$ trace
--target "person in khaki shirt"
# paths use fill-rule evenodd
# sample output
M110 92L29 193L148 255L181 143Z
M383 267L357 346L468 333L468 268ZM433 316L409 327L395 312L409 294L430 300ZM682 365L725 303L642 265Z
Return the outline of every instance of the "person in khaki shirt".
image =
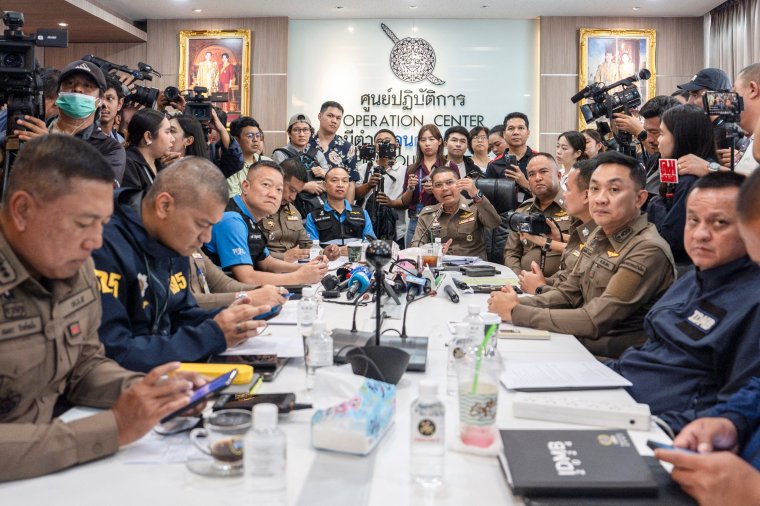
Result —
M535 153L529 161L526 169L530 190L534 197L525 201L515 212L522 214L541 214L556 221L565 237L570 228L570 217L563 207L559 178L559 168L553 156L546 153ZM552 246L551 242L542 237L532 241L528 236L511 229L506 239L504 254L504 264L519 276L522 271L531 271L532 262L539 266L544 276L551 276L559 269L562 251L557 245Z
M0 481L31 478L109 455L146 434L161 418L188 403L192 387L205 383L198 376L179 373L162 381L164 376L174 371L180 363L163 364L144 375L128 371L106 358L97 334L101 313L98 285L90 253L101 246L103 225L111 217L113 173L105 160L90 144L70 136L51 134L27 142L14 163L0 215L0 329ZM54 406L61 395L72 404L104 408L99 414L66 423L53 418Z
M469 178L459 179L458 171L448 166L442 166L433 170L431 174L433 193L439 204L425 207L419 214L418 223L411 245L413 247L432 242L439 236L444 246L444 251L454 255L477 256L486 261L486 253L483 232L485 228L492 229L497 227L501 221L499 214L488 200L476 187L473 180ZM471 202L462 195L461 191L466 191L472 198Z
M294 262L300 259L308 258L312 242L305 229L300 214L294 204L297 196L303 189L307 181L307 170L303 163L297 158L285 159L281 164L284 182L281 205L277 213L268 216L262 221L261 226L266 236L267 247L271 256L289 262ZM323 251L330 261L337 259L340 255L340 249L334 245L327 245Z
M592 176L589 192L590 211L598 227L583 249L581 257L566 280L546 293L532 297L518 298L511 286L504 286L500 292L492 292L488 304L489 310L514 324L575 335L598 358L617 358L628 347L642 344L647 338L643 328L643 320L646 313L672 283L675 277L675 264L668 245L639 211L646 200L645 173L635 160L616 152L606 152L597 157L598 165Z
M596 167L596 162L592 160L582 160L575 163L568 175L563 201L565 208L572 219L569 232L560 237L559 230L553 222L546 220L552 231L552 237L547 238L525 234L525 237L542 247L551 239L550 248L562 251L559 270L552 276L546 277L542 274L539 266L536 262L532 262L530 271L523 270L519 275L520 287L525 293L538 294L551 287L558 285L566 279L579 259L587 241L597 226L591 216L588 204L588 189L592 174Z
M286 289L272 285L265 285L258 287L242 283L228 276L217 266L199 249L190 255L190 288L199 306L203 309L211 309L228 306L243 294L250 300L249 304L253 306L274 306L285 302L283 295L288 293Z

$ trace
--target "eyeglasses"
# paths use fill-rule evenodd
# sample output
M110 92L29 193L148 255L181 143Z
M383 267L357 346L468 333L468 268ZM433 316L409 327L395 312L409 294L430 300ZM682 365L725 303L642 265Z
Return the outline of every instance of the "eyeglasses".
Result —
M312 131L308 128L295 128L291 129L291 132L295 134L304 134L309 133Z
M261 132L257 133L250 133L244 134L244 137L248 139L249 140L255 139L259 140L263 138L263 133L259 133Z
M456 181L455 179L451 179L446 181L433 183L433 187L436 189L441 189L445 187L448 188L456 185Z
M487 141L488 137L484 135L480 135L472 138L473 141Z

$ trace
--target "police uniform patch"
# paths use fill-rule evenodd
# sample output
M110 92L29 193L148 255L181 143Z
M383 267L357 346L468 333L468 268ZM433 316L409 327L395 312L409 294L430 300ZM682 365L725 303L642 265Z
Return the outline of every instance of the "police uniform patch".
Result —
M288 215L286 218L287 221L299 221L299 217L292 215Z
M95 301L95 296L91 289L87 288L86 289L68 298L61 301L59 305L63 310L64 316L67 316Z
M81 326L79 322L78 321L69 325L68 328L69 335L71 338L78 337L81 333Z
M22 302L11 302L3 305L3 312L6 319L22 318L26 316L26 305Z
M459 225L468 223L473 222L475 221L475 217L471 217L469 218L463 219L458 222Z
M616 252L611 250L608 250L607 253L608 257L613 258L620 256L618 255L620 254Z
M572 252L573 256L578 257L580 257L581 253L580 250L573 250Z
M203 258L202 254L198 252L195 252L191 254L194 259L202 260Z
M595 264L596 264L604 268L609 271L614 271L615 266L612 262L602 257L600 257L596 259Z
M630 259L628 259L622 262L621 266L633 271L642 276L644 276L647 269L645 265Z
M137 277L138 281L138 285L140 290L141 298L144 298L145 296L146 291L149 285L147 275L142 273L138 273Z
M0 324L0 338L14 338L21 337L42 332L42 321L39 316L25 319L11 321Z
M688 317L687 321L694 326L705 332L707 332L713 328L718 322L715 317L699 309L695 309L693 313Z
M625 228L615 233L612 237L615 241L623 243L633 232L633 229L630 227L625 227Z
M472 242L473 241L473 237L472 235L468 235L467 234L466 239L468 242Z

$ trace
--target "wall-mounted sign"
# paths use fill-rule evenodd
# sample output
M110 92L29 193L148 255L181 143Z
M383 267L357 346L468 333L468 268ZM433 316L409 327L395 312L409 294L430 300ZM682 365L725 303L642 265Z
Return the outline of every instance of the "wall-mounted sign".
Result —
M415 154L417 133L422 125L430 123L437 125L443 134L450 126L463 126L468 130L479 125L490 127L501 123L507 113L518 110L529 115L536 140L538 131L538 22L534 20L399 20L381 23L371 20L290 20L288 83L290 99L288 115L304 112L315 119L321 104L328 99L338 101L345 108L342 133L356 145L371 142L374 133L381 128L388 128L397 135L405 163L411 163ZM285 125L264 125L265 129L284 129Z

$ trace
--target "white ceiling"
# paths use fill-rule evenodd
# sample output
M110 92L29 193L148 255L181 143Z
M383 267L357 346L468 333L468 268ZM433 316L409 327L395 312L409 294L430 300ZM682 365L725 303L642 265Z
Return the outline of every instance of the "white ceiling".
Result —
M532 18L540 16L621 16L644 17L680 17L701 16L720 4L723 0L474 0L95 0L95 2L115 14L133 21L148 19L267 17L284 16L294 19L420 18L477 19L502 18ZM193 12L193 9L203 9L200 13Z

